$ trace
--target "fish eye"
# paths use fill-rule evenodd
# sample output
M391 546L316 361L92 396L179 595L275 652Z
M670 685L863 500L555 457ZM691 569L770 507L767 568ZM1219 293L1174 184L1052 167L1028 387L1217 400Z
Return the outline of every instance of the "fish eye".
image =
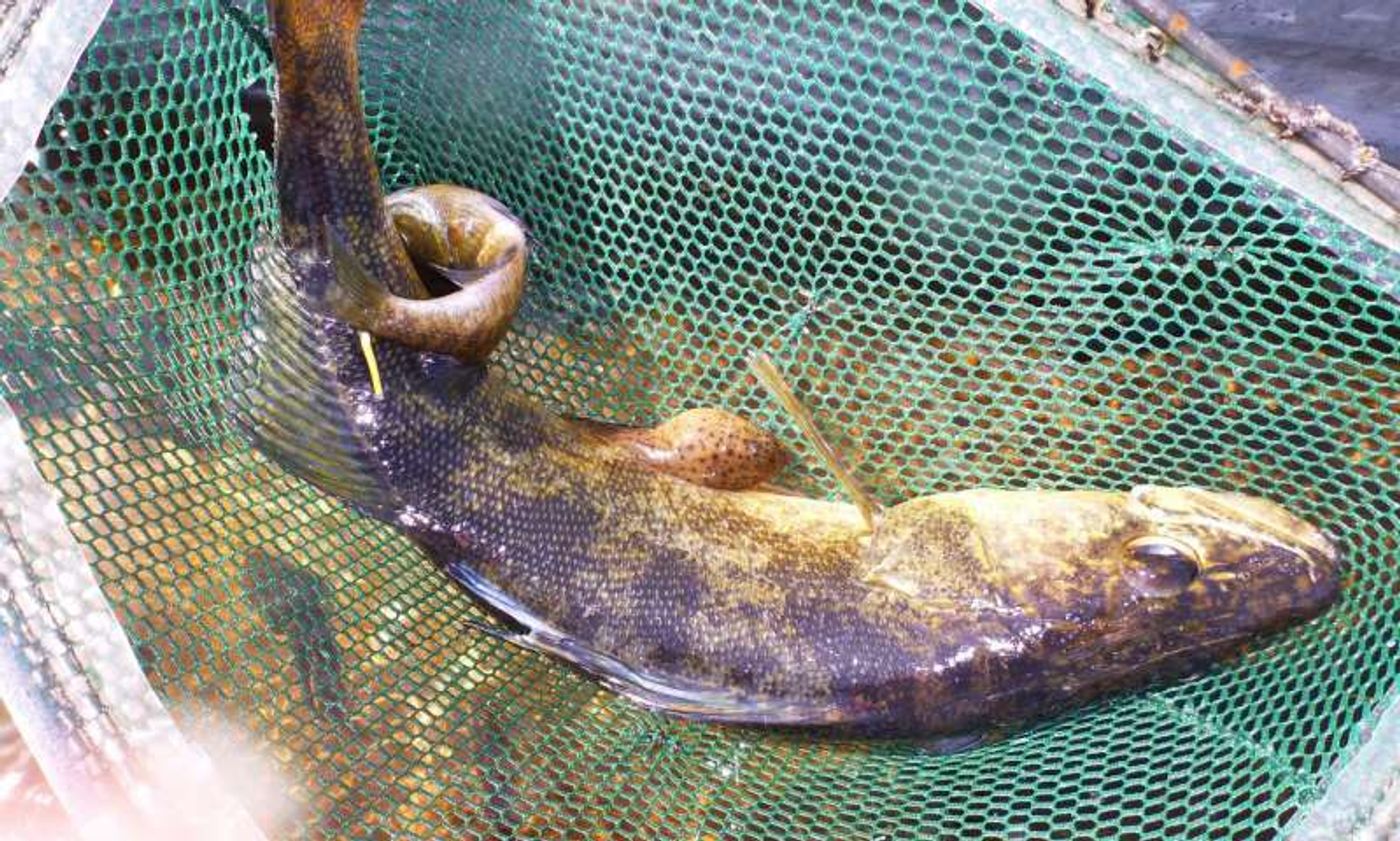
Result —
M1158 535L1136 538L1125 545L1124 577L1137 593L1150 597L1163 597L1177 594L1185 590L1198 575L1200 570L1200 557L1194 548L1179 540Z

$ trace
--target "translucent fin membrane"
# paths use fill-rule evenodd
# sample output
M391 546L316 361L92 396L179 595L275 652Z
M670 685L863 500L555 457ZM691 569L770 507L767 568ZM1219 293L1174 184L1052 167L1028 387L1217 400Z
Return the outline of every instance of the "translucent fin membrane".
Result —
M296 468L298 475L370 511L397 511L373 474L375 459L360 430L361 419L345 416L343 406L354 402L338 392L352 387L339 381L333 360L346 358L345 344L359 342L353 331L308 308L304 288L309 282L298 282L299 273L332 272L329 262L291 255L268 236L255 247L250 267L250 314L243 337L245 349L241 370L249 376L235 391L231 404L237 419L259 443L260 449L275 459ZM372 413L366 411L363 422L372 422Z

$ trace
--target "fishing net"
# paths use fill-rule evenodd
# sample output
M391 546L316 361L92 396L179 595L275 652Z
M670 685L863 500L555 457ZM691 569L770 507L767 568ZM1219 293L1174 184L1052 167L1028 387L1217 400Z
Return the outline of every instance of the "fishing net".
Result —
M1133 93L1132 76L1154 71L1049 3L1041 36L986 11L1000 3L455 3L371 2L361 43L368 119L387 188L444 180L483 189L519 212L538 241L526 305L496 364L557 411L621 422L653 422L695 405L727 406L781 433L801 457L781 483L807 493L837 495L836 485L744 369L750 350L767 349L879 498L977 486L1094 487L1187 483L1263 494L1334 530L1347 557L1345 595L1330 612L1197 679L1113 700L976 750L944 756L904 743L844 743L678 722L638 709L547 658L506 645L468 625L481 611L406 540L286 474L250 449L224 414L246 305L244 269L257 231L276 224L273 170L244 109L249 87L271 79L259 5L118 3L89 47L42 131L35 158L0 210L0 382L151 683L184 729L219 736L279 781L262 826L275 837L801 838L1266 838L1281 834L1329 792L1397 692L1400 568L1400 261L1380 222L1322 175L1288 185L1256 170L1278 145L1234 120L1219 144L1199 139L1220 108L1170 81ZM252 802L243 774L228 773L229 787Z

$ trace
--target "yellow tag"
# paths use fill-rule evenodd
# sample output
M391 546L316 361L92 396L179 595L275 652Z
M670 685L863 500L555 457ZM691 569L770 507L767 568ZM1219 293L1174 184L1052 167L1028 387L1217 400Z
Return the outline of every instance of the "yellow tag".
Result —
M366 361L371 381L372 390L375 396L382 396L383 391L379 372L372 342L372 335L365 331L357 331L359 337L361 349Z

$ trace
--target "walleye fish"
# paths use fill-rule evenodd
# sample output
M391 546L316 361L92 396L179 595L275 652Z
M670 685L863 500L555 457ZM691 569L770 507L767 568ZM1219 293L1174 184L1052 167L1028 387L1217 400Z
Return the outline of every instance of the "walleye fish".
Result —
M1272 502L1236 493L1146 485L1119 490L1052 491L980 489L923 496L882 510L763 491L766 468L729 434L748 422L718 412L686 448L662 434L685 469L665 471L634 440L553 414L511 387L485 364L519 302L528 248L516 222L495 203L447 188L420 189L385 203L363 120L356 52L362 0L271 0L272 43L277 67L277 174L282 226L277 247L261 248L253 267L250 382L235 410L262 450L297 474L411 536L459 583L521 626L515 641L566 660L640 704L683 716L736 724L801 726L861 735L953 735L1017 726L1130 687L1199 670L1252 638L1319 614L1338 594L1338 554L1322 531ZM450 292L431 300L417 266L447 269ZM730 482L703 482L703 464L713 456L733 470L755 468ZM356 330L373 334L382 389L374 389Z

